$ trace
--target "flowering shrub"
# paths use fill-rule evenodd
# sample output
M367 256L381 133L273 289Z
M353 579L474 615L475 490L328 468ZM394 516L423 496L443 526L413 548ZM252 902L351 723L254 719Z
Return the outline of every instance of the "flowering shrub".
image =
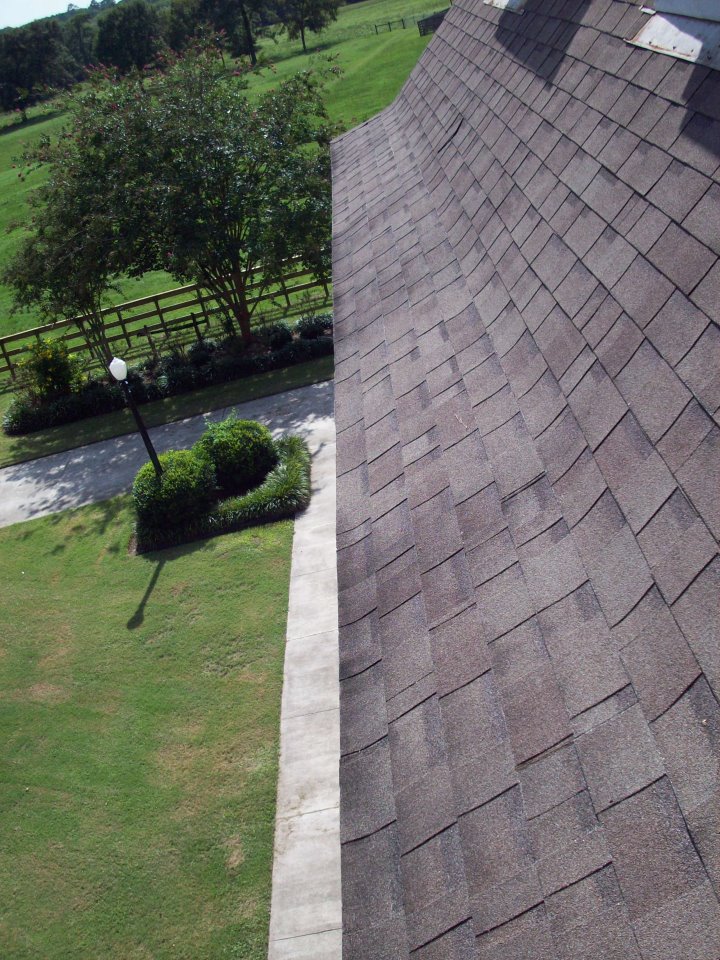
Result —
M21 380L21 389L25 390L31 397L40 400L52 400L76 392L83 385L84 377L81 361L75 355L70 354L65 343L59 339L41 338L27 350L30 355L17 364Z

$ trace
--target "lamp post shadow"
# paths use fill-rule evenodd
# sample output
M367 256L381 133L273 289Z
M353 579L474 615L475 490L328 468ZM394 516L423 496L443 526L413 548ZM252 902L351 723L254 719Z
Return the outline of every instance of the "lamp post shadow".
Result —
M147 586L144 594L136 610L127 622L127 630L133 630L141 626L144 621L144 613L146 605L155 587L160 575L162 569L166 562L164 558L157 562Z

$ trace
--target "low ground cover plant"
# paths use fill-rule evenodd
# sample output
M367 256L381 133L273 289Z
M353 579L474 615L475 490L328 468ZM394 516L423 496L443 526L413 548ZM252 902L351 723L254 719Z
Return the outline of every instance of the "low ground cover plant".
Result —
M274 324L261 328L252 349L247 349L240 337L229 337L222 340L202 339L187 348L177 347L166 354L148 359L129 371L128 380L135 400L139 404L177 395L203 387L290 366L333 353L333 318L330 314L301 318L293 329L288 323ZM126 402L121 388L106 377L84 374L60 341L44 340L40 357L28 361L16 395L3 418L3 430L9 436L19 436L121 409ZM40 389L49 368L56 371L51 379L53 389ZM46 350L56 351L51 362L42 359Z
M212 424L191 450L167 452L159 457L163 472L158 477L151 463L145 464L137 474L133 488L133 500L136 513L135 546L138 553L144 553L292 516L310 502L310 455L305 441L297 436L285 436L276 441L264 425L232 416L221 422Z

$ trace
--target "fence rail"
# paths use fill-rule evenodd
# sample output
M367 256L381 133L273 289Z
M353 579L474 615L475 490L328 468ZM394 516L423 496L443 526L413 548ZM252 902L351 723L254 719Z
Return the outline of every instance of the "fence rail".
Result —
M124 355L156 354L171 343L187 342L222 331L225 314L222 306L212 294L195 284L191 284L109 307L102 311L108 344L119 345ZM13 380L17 377L17 365L31 345L47 335L58 335L74 353L86 353L91 362L95 359L92 345L84 331L87 316L63 320L0 337L0 375L8 373ZM329 295L328 284L312 279L305 268L296 262L289 264L289 271L265 293L248 299L251 305L267 303L270 309L254 316L255 326L281 316L291 309L294 299L313 290L322 289L324 302ZM261 287L259 280L249 283L249 291Z
M389 32L395 29L406 29L417 24L419 25L427 20L440 16L442 18L447 10L440 13L421 13L414 15L410 15L400 18L381 22L374 24L374 31L376 35L385 32Z

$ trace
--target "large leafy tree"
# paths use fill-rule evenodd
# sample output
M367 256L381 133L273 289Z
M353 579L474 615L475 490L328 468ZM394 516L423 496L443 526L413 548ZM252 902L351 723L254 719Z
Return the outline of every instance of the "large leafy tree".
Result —
M156 11L143 0L132 0L111 8L98 21L98 30L96 44L96 58L103 63L114 66L124 73L134 68L141 69L152 61L158 49L160 25Z
M306 32L319 33L331 23L337 19L337 11L341 0L279 0L276 7L278 17L292 39L301 38L303 52L307 52L306 39Z
M118 161L118 169L122 169L121 152L106 135L112 120L96 123L107 111L116 116L117 104L101 73L92 74L91 91L72 106L74 112L72 126L54 144L44 137L38 146L25 156L30 172L39 165L50 166L48 179L31 195L32 219L31 230L15 256L5 268L1 279L13 289L16 310L34 305L48 323L61 318L82 317L80 325L97 357L109 360L111 354L106 340L102 311L105 297L116 279L127 270L129 250L118 243L118 219L126 216L121 208L124 198L121 184L108 173Z
M204 22L225 36L233 56L249 55L252 65L257 64L257 35L261 21L267 12L268 0L196 0L198 22Z
M46 96L50 90L67 86L78 77L78 65L65 47L59 23L53 20L42 20L18 29L11 29L0 32L0 107L5 110L17 109L22 111L24 120L27 107Z
M196 282L215 294L230 324L250 342L254 298L266 291L286 269L289 258L298 258L316 278L327 279L330 212L328 129L320 93L322 83L315 73L301 73L258 100L249 101L240 78L226 74L213 49L202 49L175 60L149 84L128 77L97 85L76 102L71 130L54 146L44 145L42 158L52 163L50 180L39 190L36 228L5 272L4 280L14 287L18 305L39 304L48 316L88 314L99 352L106 353L99 310L103 296L117 276L137 276L151 269L166 269L180 282Z
M287 268L287 260L297 256L317 277L325 279L329 273L328 253L331 212L329 182L328 131L317 75L302 72L255 102L250 101L234 79L218 68L217 60L208 52L182 59L157 82L150 111L157 145L152 166L159 172L151 202L154 225L141 252L148 256L135 255L136 270L163 267L180 281L195 281L213 292L246 340L250 340L251 298L250 283L256 284L252 295L263 293Z
M89 11L77 9L69 19L62 24L62 33L64 42L70 54L79 65L86 67L94 61L95 31L94 19Z

